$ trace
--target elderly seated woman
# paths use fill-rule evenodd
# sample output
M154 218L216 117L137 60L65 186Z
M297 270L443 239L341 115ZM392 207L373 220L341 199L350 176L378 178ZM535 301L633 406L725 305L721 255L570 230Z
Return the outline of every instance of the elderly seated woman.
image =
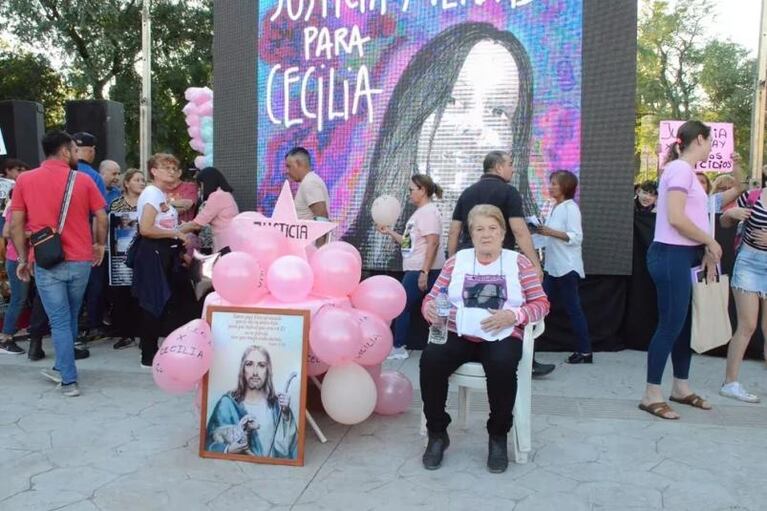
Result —
M445 344L428 344L420 359L420 382L429 441L423 456L423 466L431 471L439 468L449 443L447 428L451 420L445 409L449 377L462 364L473 361L481 362L486 376L490 413L487 425L489 437L488 471L495 473L504 472L508 466L507 435L511 428L517 385L517 367L522 355L522 341L525 325L544 319L549 310L549 304L534 266L525 256L502 247L507 226L501 210L492 205L479 205L470 210L468 226L474 248L462 250L446 262L434 286L422 305L424 317L432 323L437 319L434 301L440 289L446 287L452 305L448 322L449 333ZM488 294L488 288L497 291Z

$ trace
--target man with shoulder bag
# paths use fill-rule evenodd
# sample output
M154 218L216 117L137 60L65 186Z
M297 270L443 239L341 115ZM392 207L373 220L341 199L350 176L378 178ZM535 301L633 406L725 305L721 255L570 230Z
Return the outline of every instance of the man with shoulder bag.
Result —
M59 131L52 131L43 138L42 145L46 159L41 166L20 176L15 187L12 209L11 237L18 254L17 276L28 282L34 270L38 292L50 321L55 355L54 370L42 370L43 376L59 384L63 395L70 397L80 395L74 346L78 330L78 316L92 266L100 264L104 257L107 223L104 198L92 180L87 175L73 171L77 165L77 146L69 134ZM90 222L91 214L96 218L95 243L92 236ZM27 232L32 249L28 250Z

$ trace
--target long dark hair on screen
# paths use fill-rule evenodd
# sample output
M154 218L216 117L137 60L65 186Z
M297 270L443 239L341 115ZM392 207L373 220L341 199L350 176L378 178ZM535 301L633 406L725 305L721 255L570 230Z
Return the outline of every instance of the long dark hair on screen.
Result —
M467 22L459 24L445 30L430 41L416 53L399 79L388 104L373 152L369 158L367 183L360 210L349 232L345 238L359 248L366 248L365 268L393 268L401 256L398 250L392 251L387 238L376 234L369 206L379 195L388 194L398 198L404 209L394 229L401 232L414 207L408 203L408 184L417 166L418 140L424 123L430 115L437 113L434 130L439 126L439 118L447 105L460 72L469 53L478 42L491 41L504 46L514 59L518 70L519 92L518 106L510 123L513 135L510 147L500 148L509 151L516 171L512 182L520 191L526 211L535 212L537 208L530 189L527 173L532 122L533 75L529 56L520 41L512 33L499 30L490 23Z

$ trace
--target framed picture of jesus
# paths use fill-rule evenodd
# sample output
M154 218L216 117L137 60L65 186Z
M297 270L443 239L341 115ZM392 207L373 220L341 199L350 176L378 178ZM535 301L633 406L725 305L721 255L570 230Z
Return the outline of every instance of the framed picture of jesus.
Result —
M200 457L252 462L303 466L304 452L308 341L310 311L258 308L211 306L206 315L211 328L213 343L213 358L210 370L203 380L200 425Z

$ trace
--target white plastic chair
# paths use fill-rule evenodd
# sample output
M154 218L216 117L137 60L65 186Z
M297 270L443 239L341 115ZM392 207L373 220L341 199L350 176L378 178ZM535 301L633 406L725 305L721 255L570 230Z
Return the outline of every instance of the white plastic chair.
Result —
M543 320L536 323L527 325L524 331L522 357L518 365L517 374L517 393L513 412L512 445L515 462L521 464L527 462L531 447L531 402L532 368L534 349L534 340L544 332L545 326ZM450 378L450 383L458 386L458 423L461 428L466 429L470 403L469 394L471 390L486 392L486 379L482 364L475 361L461 365ZM425 418L422 414L421 433L426 435Z

